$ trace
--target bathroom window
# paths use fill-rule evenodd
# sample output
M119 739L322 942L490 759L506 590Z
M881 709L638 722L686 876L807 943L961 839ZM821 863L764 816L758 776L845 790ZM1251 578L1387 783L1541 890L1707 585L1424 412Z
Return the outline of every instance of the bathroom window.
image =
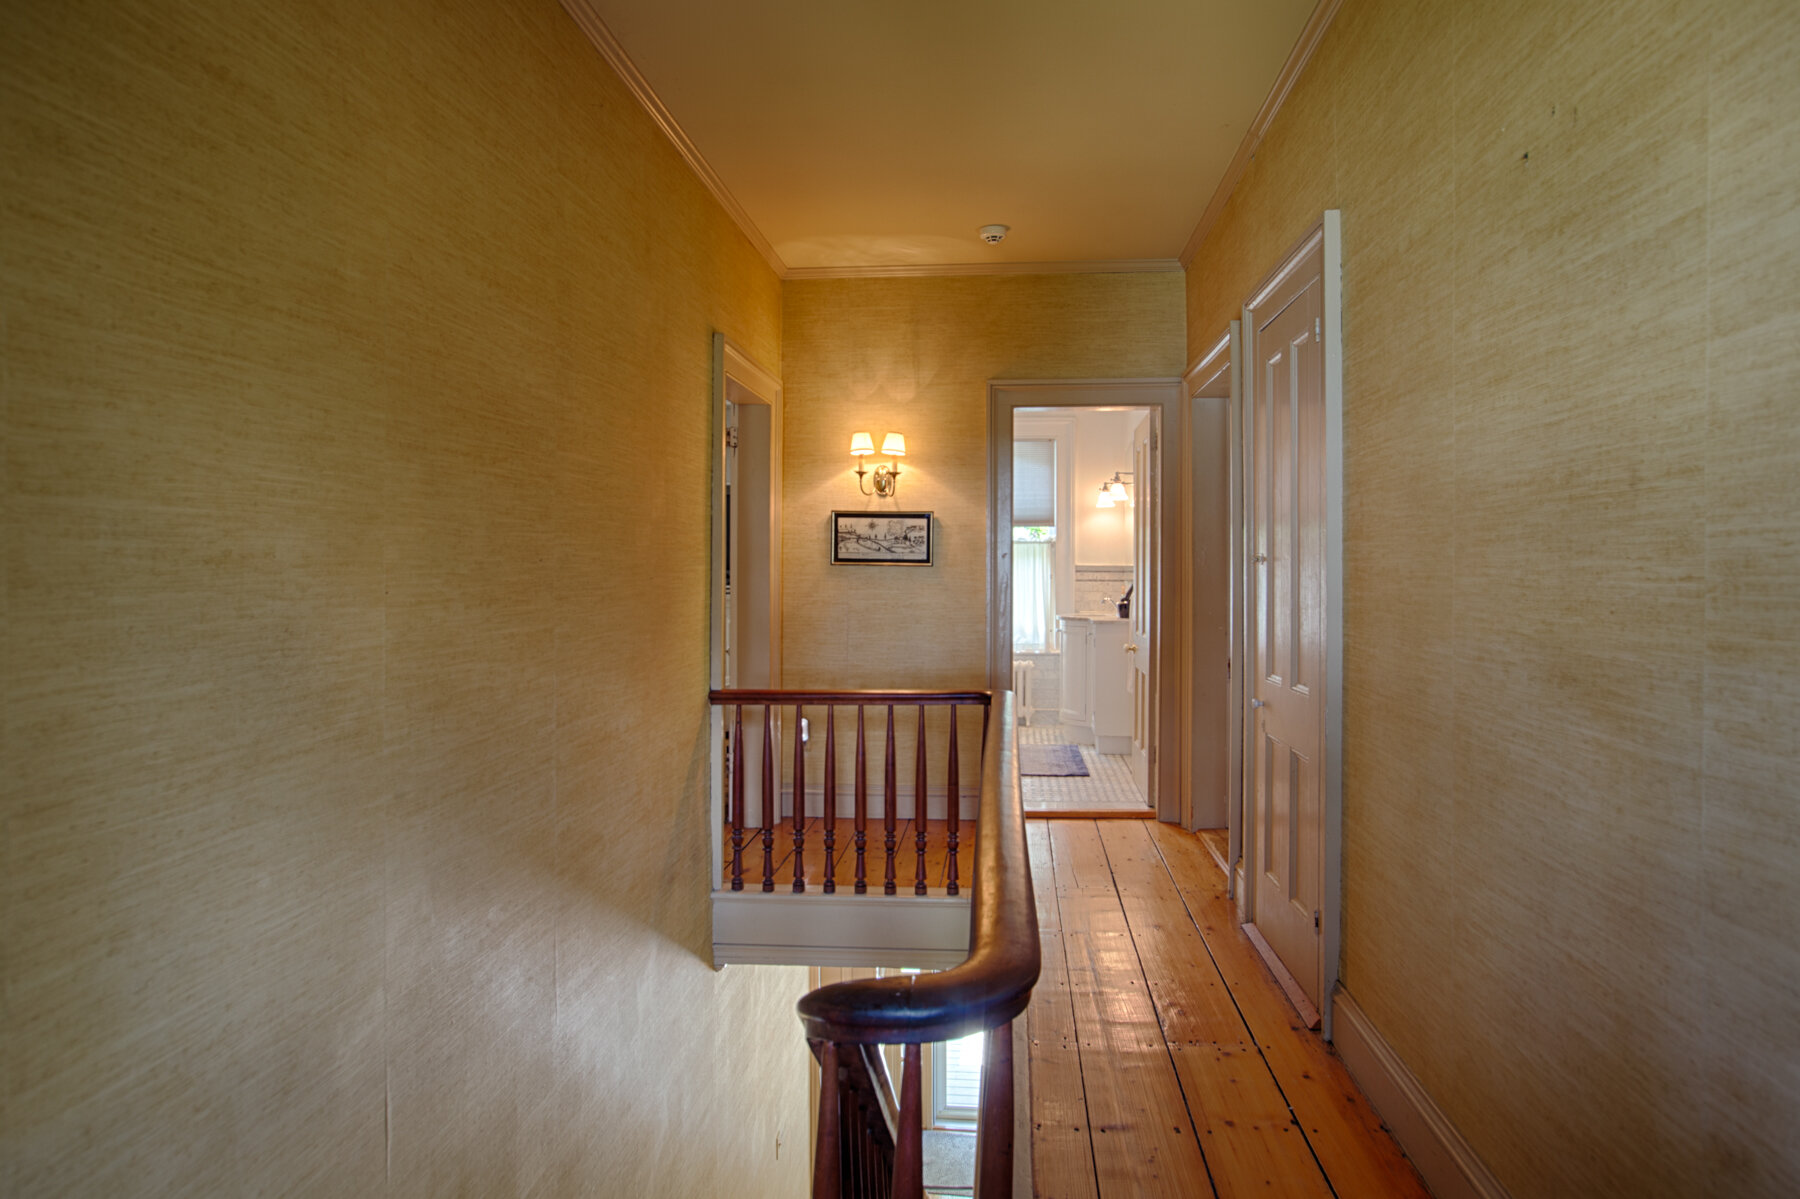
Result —
M1056 441L1049 439L1016 439L1013 446L1013 567L1014 651L1022 653L1048 652L1054 648L1056 605L1055 571L1056 545Z

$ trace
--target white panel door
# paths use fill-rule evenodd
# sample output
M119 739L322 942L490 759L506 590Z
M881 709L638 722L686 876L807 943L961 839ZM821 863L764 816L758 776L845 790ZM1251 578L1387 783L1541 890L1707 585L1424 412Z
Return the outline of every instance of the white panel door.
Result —
M1255 333L1250 478L1254 674L1249 680L1252 691L1250 775L1255 844L1254 923L1315 1006L1321 1004L1320 910L1324 883L1324 719L1326 647L1325 565L1326 533L1324 364L1322 350L1323 276L1310 262L1258 317Z

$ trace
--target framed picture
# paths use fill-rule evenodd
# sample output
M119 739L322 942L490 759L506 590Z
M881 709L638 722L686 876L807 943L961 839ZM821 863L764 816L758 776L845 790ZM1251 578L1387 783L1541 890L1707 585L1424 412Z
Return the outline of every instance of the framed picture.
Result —
M928 512L834 512L832 516L832 564L862 564L928 566L932 565L932 514Z

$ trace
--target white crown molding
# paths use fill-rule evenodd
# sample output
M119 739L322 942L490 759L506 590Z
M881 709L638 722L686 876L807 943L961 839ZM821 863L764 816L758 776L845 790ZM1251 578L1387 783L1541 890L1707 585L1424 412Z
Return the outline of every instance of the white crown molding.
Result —
M1177 259L1125 259L1052 262L967 263L959 264L917 264L789 268L783 277L792 280L1063 274L1156 273L1179 272L1183 267Z
M787 268L771 245L665 106L594 8L591 0L560 0L564 8L614 70L697 176L779 278L788 276Z
M1237 151L1178 258L1183 269L1188 268L1217 221L1288 95L1319 44L1339 8L1341 0L1319 0L1262 106L1247 130Z

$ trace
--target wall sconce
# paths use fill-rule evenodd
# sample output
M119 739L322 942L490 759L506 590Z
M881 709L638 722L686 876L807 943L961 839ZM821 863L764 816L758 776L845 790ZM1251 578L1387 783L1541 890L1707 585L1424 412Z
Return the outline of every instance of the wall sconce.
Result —
M850 452L857 461L856 473L862 494L890 498L895 494L900 470L896 464L888 463L878 464L871 472L862 465L861 459L876 453L871 435L866 432L853 433ZM901 433L885 433L880 453L891 458L905 457L906 452L905 439ZM864 484L865 476L873 474L873 492Z
M1096 507L1104 509L1120 505L1131 506L1131 501L1127 488L1129 479L1133 477L1133 472L1115 472L1111 480L1100 484Z

